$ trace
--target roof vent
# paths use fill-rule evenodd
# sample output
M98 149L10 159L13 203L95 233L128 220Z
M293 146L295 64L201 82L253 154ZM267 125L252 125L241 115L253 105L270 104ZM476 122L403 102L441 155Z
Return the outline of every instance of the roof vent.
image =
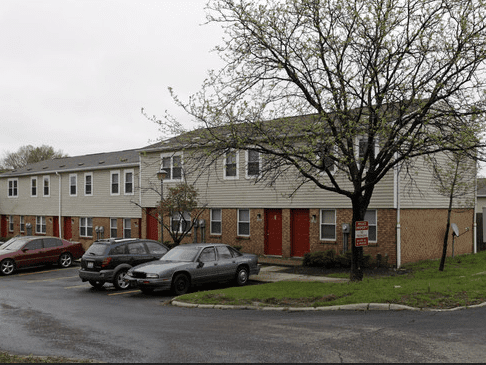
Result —
M63 164L58 167L62 168L66 166L67 165Z
M41 169L48 169L48 166L45 166Z
M27 171L31 171L33 169L29 167L28 169L27 167ZM14 169L14 171L15 171L15 170Z
M78 162L78 166L80 166L84 165L84 162L80 162L79 164Z
M102 160L98 162L100 163L98 164L101 164L106 163L104 162L106 161Z

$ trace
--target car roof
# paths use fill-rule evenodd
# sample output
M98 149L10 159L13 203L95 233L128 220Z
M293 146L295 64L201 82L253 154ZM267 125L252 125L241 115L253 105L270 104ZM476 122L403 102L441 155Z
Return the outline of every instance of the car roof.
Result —
M108 239L102 239L94 241L93 243L110 245L113 244L119 244L129 242L134 242L141 241L145 242L149 241L156 242L162 245L164 245L163 244L157 241L148 239L134 238L110 238Z
M182 244L175 247L198 247L202 248L212 246L228 246L227 244L217 243L191 243L187 244Z

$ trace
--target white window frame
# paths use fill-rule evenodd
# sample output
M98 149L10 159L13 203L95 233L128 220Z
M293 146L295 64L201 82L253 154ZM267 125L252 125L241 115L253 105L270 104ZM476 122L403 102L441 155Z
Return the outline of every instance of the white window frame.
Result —
M77 181L77 174L70 174L69 177L69 196L74 197L78 196L77 195L78 190L77 187L78 186ZM73 182L73 177L74 179L74 185ZM74 194L73 191L73 187L74 189Z
M230 152L225 153L223 163L223 175L225 180L238 180L239 178L239 151L235 150L228 151ZM236 170L236 175L234 176L228 176L227 173L227 165L228 155L233 153L235 154Z
M245 174L246 179L255 179L261 176L262 162L261 153L255 150L250 149L245 151ZM254 152L258 154L258 174L252 175L249 174L249 165L250 163L249 158L250 152Z
M361 165L362 161L360 155L360 141L363 140L367 140L368 136L364 135L360 135L362 136L357 136L355 140L355 145L356 149L355 150L355 155L358 166L359 168ZM380 150L379 143L376 137L375 138L375 146L374 151L375 157L377 156Z
M370 239L370 233L368 236L368 241L371 243L377 243L378 241L378 224L377 209L368 209L365 214L365 216L364 220L369 222L368 223L369 228L374 227L375 227L375 236L376 236L374 240ZM374 213L374 217L375 223L370 223L368 216Z
M24 216L20 216L20 221L19 225L20 231L21 233L25 232L25 218Z
M46 217L44 216L36 216L36 234L46 234ZM40 226L40 230L39 228Z
M132 231L131 226L131 218L124 218L123 221L123 238L131 238ZM126 235L126 231L128 230L130 231L130 235L128 236ZM128 225L127 223L128 221Z
M92 218L88 217L80 217L79 220L79 233L80 237L93 237L93 222ZM89 229L91 229L91 236L90 234ZM84 230L84 235L83 232L83 228Z
M110 195L113 196L119 196L120 194L121 181L121 177L120 170L113 170L111 171L110 172L110 187L109 185ZM116 175L118 176L118 181L117 183L118 187L118 191L117 193L113 193L113 176Z
M251 233L251 210L249 209L238 209L237 216L237 235L241 237L249 237ZM244 234L240 232L240 224L248 224L248 234ZM240 215L241 211L248 211L248 221L242 221Z
M214 208L210 210L210 234L213 235L222 235L222 209L218 208ZM220 232L215 232L213 229L213 223L219 223L220 230L218 231ZM219 211L220 212L220 216L219 220L214 218L213 212L215 211Z
M18 189L19 191L18 178L10 178L12 179L8 179L7 194L8 198L18 198L19 194Z
M175 153L170 154L161 154L161 169L164 169L167 173L167 175L165 179L164 177L164 182L170 182L175 181L173 182L178 182L182 181L184 177L183 158L183 154L181 153ZM181 174L180 178L174 178L174 157L180 157L180 164ZM170 163L170 166L164 166L164 159L169 159Z
M14 232L14 216L12 215L10 215L8 219L8 231L11 232L9 233Z
M42 179L42 189L43 197L50 197L51 187L50 180L50 176L48 175L44 175ZM46 187L48 191L46 195L45 191ZM47 186L46 186L45 182L46 183L47 181Z
M337 227L336 223L337 217L336 210L334 209L321 209L320 211L320 215L319 236L321 241L336 241L337 237L336 232L336 227ZM323 235L323 226L334 226L334 238L324 238ZM334 222L332 223L325 223L323 222L323 218L324 212L333 212L334 216Z
M110 218L110 238L117 238L118 236L118 228L117 224L118 220L117 218ZM115 230L115 234L113 237L112 231ZM113 224L114 222L114 226Z
M134 169L126 169L128 170L124 170L124 185L123 183L124 189L124 195L134 195L134 184L135 178ZM127 192L127 174L131 174L131 192Z
M93 196L93 173L91 172L89 172L84 174L84 196ZM89 193L86 192L86 189L88 185L87 183L87 179L88 175L91 179L91 181L89 185L91 189L91 192Z
M333 175L336 173L337 169L336 163L334 160L330 160L332 161L332 167L333 168L329 169L331 174ZM329 150L333 152L335 154L337 154L338 150L337 146L329 146ZM319 151L317 154L317 159L319 162L322 158L323 162L324 164L325 162L325 157L327 156L321 156ZM321 144L322 148L320 148L321 152L324 152L325 145ZM320 171L321 174L326 174L325 171L321 170Z
M177 221L180 221L180 212L174 212L170 217L170 228L173 233L174 231L172 230L173 226L173 222L175 217L177 216ZM189 212L183 212L184 219L187 223L188 226L191 227L191 216ZM178 232L175 233L183 233L183 225L181 224L180 223ZM188 230L188 234L190 234L190 230Z
M36 177L31 177L30 190L30 196L33 197L37 197L38 195L38 178ZM33 194L33 187L34 189L33 183L35 180L35 194Z

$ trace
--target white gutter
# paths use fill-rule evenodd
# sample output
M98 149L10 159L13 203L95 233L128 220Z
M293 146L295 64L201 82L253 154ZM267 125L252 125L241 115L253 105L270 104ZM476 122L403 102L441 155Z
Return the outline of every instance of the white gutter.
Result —
M62 215L62 208L61 191L62 185L61 187L62 179L61 175L57 170L55 173L59 178L59 215L58 219L59 233L59 238L62 238L62 231L61 227Z
M399 174L400 168L397 164L396 171L396 180L397 212L397 253L396 251L397 259L397 269L399 269L401 265L401 233L400 212L400 179Z

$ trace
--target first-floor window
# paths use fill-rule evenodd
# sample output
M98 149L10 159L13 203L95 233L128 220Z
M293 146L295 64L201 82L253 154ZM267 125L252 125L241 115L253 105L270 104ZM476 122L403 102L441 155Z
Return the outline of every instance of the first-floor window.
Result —
M37 216L36 219L36 233L41 234L46 234L46 220L45 216Z
M14 230L14 218L11 214L11 216L9 216L9 232L13 232Z
M211 220L210 233L214 235L221 235L222 233L222 210L220 209L211 209Z
M368 234L368 238L369 242L377 242L377 211L375 210L367 210L365 214L365 216L364 220L368 222L369 230Z
M171 217L171 228L172 232L176 232L181 233L185 232L189 230L191 225L191 216L189 212L175 212Z
M239 209L238 212L238 236L250 236L250 210L248 209Z
M20 232L25 232L25 218L24 216L20 216Z
M128 219L124 219L124 238L131 238L131 220L129 217Z
M80 236L83 237L92 237L93 235L92 218L82 217L80 219Z
M117 238L117 219L115 218L111 218L110 221L110 238Z
M321 210L320 236L321 240L336 240L336 210Z

